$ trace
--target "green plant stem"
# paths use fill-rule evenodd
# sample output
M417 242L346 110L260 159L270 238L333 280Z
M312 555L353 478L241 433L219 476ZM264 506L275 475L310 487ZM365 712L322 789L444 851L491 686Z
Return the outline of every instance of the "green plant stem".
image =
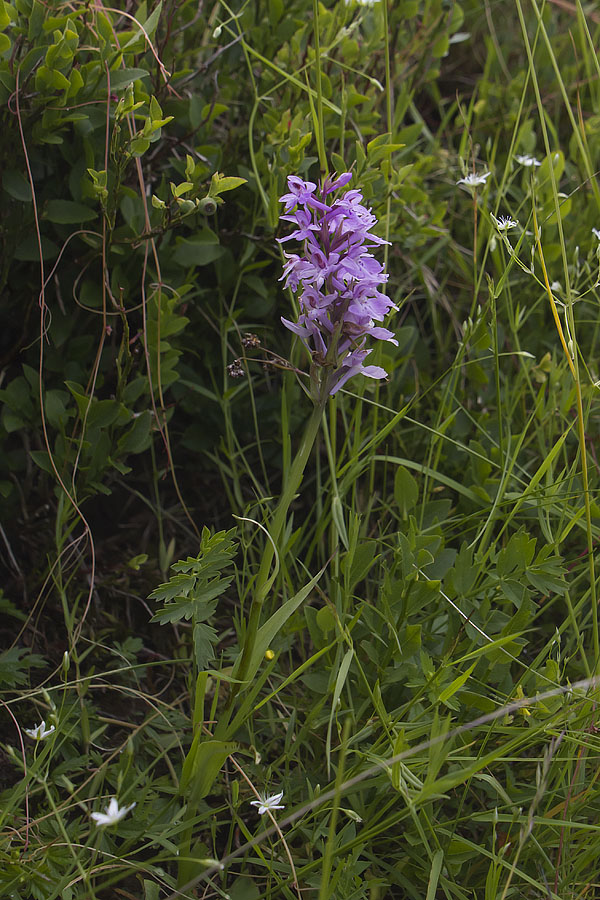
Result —
M382 6L383 16L385 64L386 118L390 144L394 142L394 120L392 104L392 83L390 49L390 28L388 18L388 9L387 0L384 0ZM386 175L387 189L385 232L385 240L389 242L390 230L392 193L391 192L391 154L388 160ZM388 269L390 243L386 243L384 247L384 272Z
M320 64L321 60L319 26L319 11L318 6L319 0L313 0L313 24L315 47L315 67L316 83L317 105L317 118L318 124L317 145L321 170L324 175L327 174L328 169L324 138L323 109L323 102Z
M394 140L394 120L392 104L392 87L390 41L390 31L388 15L388 4L386 0L382 4L385 63L386 122L387 123L388 141L391 145ZM391 205L392 197L391 180L391 153L387 161L387 165L385 173L387 198L386 203L384 259L384 271L388 271L390 239ZM375 394L375 405L373 409L374 416L373 425L373 432L377 433L379 426L379 411L378 404L381 387L379 382L377 382ZM373 497L375 489L375 465L372 461L369 474L369 496ZM373 360L380 364L382 352L382 348L378 346L375 350Z
M336 831L345 767L345 761L350 722L349 717L344 724L338 767L335 784L335 792L329 825L328 836L323 859L323 865L318 900L328 900L331 894L330 882L335 845Z
M301 483L303 474L318 433L327 400L326 396L316 403L305 429L300 446L291 466L288 477L274 515L269 532L269 539L265 547L254 587L254 592L250 610L242 652L234 668L233 674L240 684L233 685L225 715L228 720L236 696L245 680L254 651L263 605L271 587L277 571L270 573L277 546L286 522L290 506Z

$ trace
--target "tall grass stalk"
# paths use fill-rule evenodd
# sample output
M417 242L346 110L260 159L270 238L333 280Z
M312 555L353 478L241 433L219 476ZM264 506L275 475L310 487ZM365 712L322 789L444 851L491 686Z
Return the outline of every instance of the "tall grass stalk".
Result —
M532 79L547 158L550 162L549 168L562 257L567 299L567 314L571 343L566 342L556 307L545 262L536 214L534 197L532 210L536 242L545 285L555 323L567 362L572 375L576 391L579 452L582 470L583 494L585 509L588 566L590 581L590 596L592 616L592 634L593 672L598 673L600 664L600 641L593 537L592 528L592 517L587 457L586 433L579 368L579 353L573 308L573 300L570 285L568 261L552 155L545 118L545 113L520 0L516 1ZM594 189L597 207L600 211L600 196L595 178L592 174L587 152L581 141L576 123L572 115L561 75L535 0L531 0L538 22L538 27L543 35L571 121L574 133L579 141L581 153Z
M241 686L246 687L245 681L255 647L263 606L275 579L279 566L277 557L279 541L286 522L290 506L301 484L303 475L320 428L327 398L315 403L309 418L299 447L292 463L269 529L269 538L262 553L259 570L252 586L252 597L248 619L244 634L242 651L233 671L233 676ZM231 715L234 700L240 688L235 683L232 688L229 701L220 724L222 730L225 726ZM274 560L276 564L275 571L271 571Z

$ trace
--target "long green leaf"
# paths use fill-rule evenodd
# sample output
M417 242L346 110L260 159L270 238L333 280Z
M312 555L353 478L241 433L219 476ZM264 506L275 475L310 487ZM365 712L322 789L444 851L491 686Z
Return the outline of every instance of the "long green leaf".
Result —
M344 655L337 674L328 726L326 742L326 754L328 773L330 768L331 740L331 735L334 718L340 696L347 678L348 673L354 654L353 648L349 648Z
M326 566L324 566L302 589L284 603L267 621L258 631L254 651L248 669L247 680L251 681L257 672L266 651L277 634L288 619L309 595L324 573Z
M435 900L436 893L444 857L444 853L441 848L436 851L433 857L426 896L426 900Z

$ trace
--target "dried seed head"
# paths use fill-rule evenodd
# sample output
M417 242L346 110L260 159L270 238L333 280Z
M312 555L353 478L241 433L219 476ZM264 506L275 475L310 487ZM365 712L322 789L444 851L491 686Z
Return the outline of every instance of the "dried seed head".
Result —
M261 344L260 338L256 335L252 333L244 333L242 337L242 345L246 348L255 349L253 348L258 348Z
M245 371L243 367L240 359L235 359L231 364L227 366L227 372L231 378L240 378L245 376Z

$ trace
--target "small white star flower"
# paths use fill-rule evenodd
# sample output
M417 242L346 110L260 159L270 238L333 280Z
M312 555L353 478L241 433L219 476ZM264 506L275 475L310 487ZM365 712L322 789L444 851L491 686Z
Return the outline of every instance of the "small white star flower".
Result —
M55 726L50 724L47 728L44 720L43 719L39 725L32 729L24 729L25 733L35 740L37 741L45 739L55 731Z
M198 862L208 868L217 867L220 871L224 870L224 864L217 860L212 858L205 858L203 859L199 859ZM176 851L179 853L179 850Z
M479 175L472 173L469 174L463 178L459 179L455 184L464 184L470 187L485 185L486 179L490 176L491 172L487 171Z
M129 811L135 807L135 802L128 806L123 807L119 807L117 799L113 797L110 801L105 813L99 812L92 812L91 817L99 827L109 826L121 820Z
M258 807L258 814L263 815L268 810L283 809L284 805L279 803L281 802L283 795L283 790L279 793L263 798L261 797L259 800L251 801L251 805Z
M596 229L597 228L592 228L592 233L600 242L600 230Z
M552 292L560 293L562 291L562 287L560 282L558 281L553 281L550 286Z
M515 158L519 164L529 168L534 167L538 167L542 165L542 163L534 157L530 155L516 155Z
M491 213L491 217L495 224L498 231L502 232L510 230L518 225L518 220L512 220L512 218L508 216L503 215L497 218Z

